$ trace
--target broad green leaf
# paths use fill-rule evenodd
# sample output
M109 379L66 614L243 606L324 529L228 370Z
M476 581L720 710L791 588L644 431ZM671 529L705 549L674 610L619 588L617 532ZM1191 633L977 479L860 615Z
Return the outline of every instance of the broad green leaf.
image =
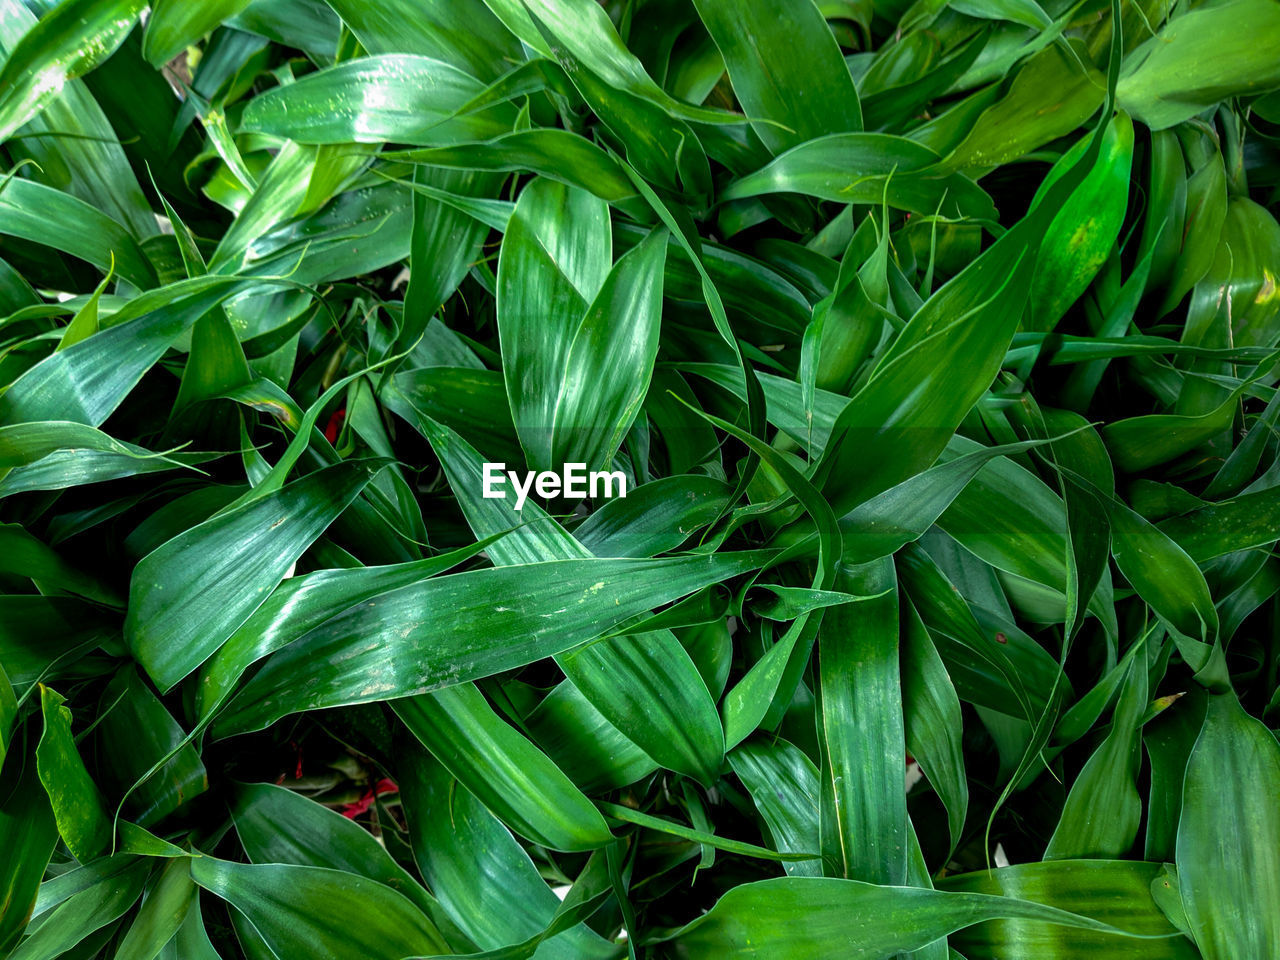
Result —
M319 0L253 0L248 7L226 24L240 30L250 31L275 42L304 50L321 62L327 62L337 47L340 25L337 17Z
M385 153L386 158L445 168L502 171L528 171L589 192L600 198L615 203L636 197L634 188L614 159L585 137L560 128L539 128L510 132L486 141L453 144ZM505 229L505 219L499 229Z
M104 714L97 732L98 754L114 786L126 789L158 763L164 761L157 772L131 792L128 799L130 815L137 824L146 827L156 823L206 791L209 785L208 773L198 753L192 746L183 744L184 732L179 723L145 684L131 665L119 670L103 692Z
M820 846L819 823L819 772L801 750L785 741L767 742L747 741L728 753L728 760L735 774L743 781L767 827L772 846L781 853L796 853L817 850ZM818 860L786 861L783 866L789 876L822 876L822 866Z
M114 593L68 562L57 552L29 533L19 524L0 524L0 573L32 580L42 591L71 593L114 607L120 606L120 600Z
M523 191L504 236L499 263L496 303L499 331L505 358L503 372L513 417L527 455L535 469L545 470L554 468L552 443L559 397L567 377L569 353L590 304L600 293L610 266L611 232L606 204L582 191L539 178Z
M1113 534L1113 549L1117 567L1162 620L1181 635L1195 641L1213 642L1218 626L1218 617L1203 575L1189 556L1162 531L1122 504L1115 504L1110 512Z
M53 909L40 925L10 956L14 960L51 960L65 956L80 943L125 914L139 900L151 865L135 858L128 858L128 862L108 876L77 892Z
M39 886L58 839L58 830L48 798L39 781L35 762L19 763L16 754L12 761L4 765L0 786L4 791L0 804L0 871L0 900L6 907L0 917L0 950L9 953L19 940L35 906Z
M157 956L162 960L221 960L210 939L205 927L199 901L197 897L192 903L181 926L176 934L161 950Z
M1265 54L1266 45L1280 37L1280 11L1269 0L1232 0L1190 11L1170 21L1129 56L1117 92L1121 106L1154 130L1162 130L1188 119L1209 106L1228 97L1261 92L1280 86L1280 71L1274 59Z
M687 475L662 478L629 490L627 496L606 501L574 531L574 536L587 549L598 556L653 556L679 547L696 531L719 517L728 500L729 488L722 482L710 477Z
M824 617L818 640L818 686L822 751L821 808L822 850L828 875L898 886L906 881L906 800L902 782L904 732L899 668L897 583L892 560L885 559L860 567L840 567L834 585L848 592L879 596L864 602L834 607Z
M580 63L608 87L657 105L674 118L712 123L741 122L739 118L723 111L693 106L676 100L663 90L646 71L642 63L623 43L615 27L604 10L593 0L533 0L523 3L512 0L485 0L487 5L515 36L542 55L558 60L564 56ZM546 34L550 34L564 50L559 51Z
M1277 529L1276 513L1280 500L1276 490L1271 488L1247 494L1222 502L1207 504L1188 513L1173 517L1159 524L1160 529L1182 548L1196 563L1203 563L1233 551L1264 546L1275 541Z
M34 755L41 782L49 798L61 839L78 859L87 860L107 852L112 844L112 827L97 786L88 773L71 731L71 712L65 705L65 698L42 684L40 691L44 728Z
M310 633L303 641L275 654L230 705L213 732L223 736L262 728L282 716L316 707L408 696L492 675L581 645L648 611L714 583L759 568L771 555L766 550L652 560L606 559L550 561L453 574L385 593L376 601L355 606ZM433 616L447 612L451 628L445 635L435 631ZM510 604L493 604L494 596L513 598Z
M843 537L845 561L866 562L892 553L905 544L917 540L940 518L958 518L965 504L956 502L989 462L999 457L1009 456L1031 449L1039 443L1034 441L995 447L979 448L966 441L953 438L946 455L949 459L911 477L857 506L839 521Z
M1182 805L1184 777L1188 760L1203 723L1206 694L1193 688L1168 706L1144 727L1143 738L1150 767L1151 790L1147 807L1148 818L1144 846L1145 859L1172 862L1175 854L1176 838Z
M493 712L475 685L461 684L421 696L395 701L393 709L418 740L433 753L460 782L511 829L540 845L559 850L582 850L600 847L613 839L601 815L545 755Z
M257 661L305 636L309 632L350 607L388 591L444 572L472 557L489 545L491 541L485 540L473 545L432 558L393 565L324 570L285 579L206 662L200 672L196 700L202 723L208 721L233 693L240 678Z
M978 3L973 0L950 0L949 7L967 15L987 19L1005 19L1035 29L1047 26L1051 21L1041 6L1034 0L996 0L996 2Z
M834 947L845 957L861 960L878 960L901 951L914 950L955 931L984 920L1015 918L1068 925L1091 931L1120 932L1107 924L1076 913L1022 899L976 893L948 893L918 888L882 886L841 879L790 877L739 885L722 897L710 912L683 928L675 937L676 956L694 958L731 955L746 957L784 954L796 960L827 958Z
M1221 154L1217 150L1199 162L1191 161L1193 171L1186 179L1184 209L1177 257L1167 291L1158 311L1163 314L1176 307L1182 299L1205 275L1213 265L1228 209L1225 163ZM1185 163L1184 158L1174 157L1172 163ZM1182 198L1175 194L1174 202Z
M197 321L192 330L190 353L174 404L175 413L197 403L217 398L248 383L252 378L242 347L223 311L216 309Z
M1112 119L1094 167L1050 224L1029 296L1028 315L1024 325L1030 330L1051 330L1090 284L1116 242L1127 207L1130 169L1133 155L1133 123L1121 112ZM1081 141L1060 160L1054 170L1065 170L1086 147L1086 141ZM1055 179L1052 171L1041 188L1042 194Z
M657 769L658 764L608 720L571 681L566 680L555 687L525 720L525 725L535 742L580 789L589 793L632 783Z
M315 149L288 140L275 155L247 201L239 211L232 225L223 236L209 262L210 273L237 272L245 267L249 259L251 245L270 230L299 212L305 201L317 155ZM290 268L297 269L296 257Z
M410 348L425 331L433 314L449 299L480 254L481 245L488 232L485 225L461 210L450 207L429 195L416 191L413 201L413 229L410 254L410 282L405 294L405 323L400 340L401 347ZM414 187L428 187L467 196L486 195L497 186L498 177L472 171L435 170L428 167L419 167L414 171Z
M1103 102L1106 90L1105 79L1078 50L1078 41L1046 46L1020 64L1003 96L960 129L961 139L946 157L944 168L970 171L976 174L1013 160L1073 130L1093 115ZM932 143L918 129L912 136L944 153L942 144ZM1053 34L1044 32L1039 39L1039 44ZM974 105L981 107L984 100L978 99Z
M615 637L557 656L557 663L590 704L627 737L662 765L709 782L713 780L724 755L723 735L714 704L692 660L669 630L651 630L631 636ZM506 533L490 553L498 565L591 557L590 551L539 508L529 503L518 514L508 502L475 496L482 484L480 454L437 424L422 420L418 427L432 443L460 500L469 524L478 537Z
M1102 432L1112 457L1118 467L1125 472L1136 473L1178 457L1205 443L1230 426L1238 404L1237 396L1232 394L1216 407L1202 414L1152 414L1119 420L1105 425Z
M829 477L840 477L839 489L832 491L833 506L841 513L931 466L970 407L990 385L1021 314L1029 285L1028 268L1036 253L1012 230L926 302L879 362L866 384L856 393L835 421L832 444L825 451L817 477L830 485ZM951 361L960 355L969 359L964 365Z
M951 936L954 947L972 960L991 960L1016 955L1066 959L1087 956L1160 960L1189 960L1197 955L1192 944L1176 934L1148 892L1152 881L1160 872L1159 864L1114 860L1063 860L1041 863L1028 863L947 877L940 881L942 889L987 894L1039 902L1101 920L1115 927L1154 938L1143 940L1028 918L993 921L970 927Z
M930 634L912 605L902 611L901 651L902 707L906 746L945 805L952 849L959 843L968 811L969 791L962 746L963 720L958 696Z
M143 38L143 56L154 66L162 66L213 29L248 6L251 0L216 0L194 4L185 3L180 0L158 0L153 5Z
M405 957L440 954L450 949L442 937L408 899L381 883L335 869L285 864L240 864L198 855L190 861L191 876L199 886L223 899L246 917L274 953L292 956L320 951L336 960L400 960Z
M246 109L241 129L269 134L308 144L375 143L386 141L421 145L483 139L509 132L515 115L511 109L495 108L480 113L454 117L455 113L483 90L482 85L464 71L448 63L427 57L406 55L380 55L349 61L312 74L294 83L273 89L255 98Z
M525 941L543 931L560 904L531 859L503 824L437 762L418 748L408 745L405 752L408 763L403 789L415 856L426 878L438 894L444 907L478 946L488 951ZM562 934L540 949L538 955L550 958L606 956L612 952L609 944L584 926Z
M657 353L661 311L662 271L666 253L666 232L657 229L616 263L575 330L572 326L559 380L541 386L543 390L557 392L551 419L550 463L585 463L589 468L608 469L619 445L635 419L647 391Z
M589 470L606 469L644 399L657 350L665 243L665 233L656 230L609 269L609 229L604 204L548 180L539 180L524 191L505 234L499 267L498 322L504 353L513 360L503 368L515 423L532 466L544 470L568 463L585 463ZM575 224L576 211L590 212L581 225Z
M1211 695L1203 727L1188 760L1176 852L1181 899L1194 940L1206 960L1216 960L1265 953L1280 935L1280 843L1280 815L1273 800L1280 789L1280 745L1267 727L1244 712L1234 692Z
M24 126L20 127L6 146L13 161L33 160L43 173L29 169L36 179L64 190L98 208L142 240L154 231L154 217L115 130L83 80L68 80ZM37 4L30 9L19 0L5 0L0 18L0 47L8 54L37 23Z
M0 189L0 233L32 243L45 245L87 262L105 274L113 269L123 278L143 290L156 286L157 279L154 267L136 241L120 223L83 200L55 188L24 179L6 179Z
M299 479L280 490L213 517L181 534L149 554L136 568L131 583L126 635L136 659L164 691L169 689L203 662L258 608L302 553L359 494L379 466L375 461L340 464Z
M1130 661L1107 736L1088 760L1073 784L1062 813L1045 853L1045 860L1121 857L1130 850L1137 835L1143 807L1135 782L1140 760L1141 719L1148 700L1147 666L1145 656L1139 655Z
M693 196L705 196L711 192L711 175L707 157L694 130L689 124L645 98L633 96L609 84L562 46L556 45L555 52L561 67L577 91L610 131L623 142L628 162L648 179L665 188L677 188ZM554 42L556 38L543 22L537 21L537 28L547 41Z
M68 324L58 345L59 350L87 338L97 332L99 327L99 304L102 293L110 282L114 272L112 268L93 293Z
M171 860L163 867L144 895L139 911L130 924L114 955L122 960L153 960L177 933L197 899L197 889L191 878L189 866L185 858L179 857Z
M921 214L932 214L942 206L948 215L970 216L979 219L995 219L993 202L982 189L962 174L936 171L939 155L927 147L906 138L877 133L834 134L807 141L784 152L765 167L732 183L721 195L722 201L778 193L797 193L837 202L878 204L883 200L893 207Z
M390 887L416 905L424 915L439 925L441 917L439 904L406 870L393 860L384 847L369 833L351 820L320 804L288 789L269 784L244 784L237 786L231 809L237 835L253 863L279 863L329 868L356 874Z
M146 4L141 0L65 0L31 28L12 51L0 72L0 140L6 140L61 90L67 81L84 74L109 57L123 41Z
M968 602L927 551L912 545L896 557L900 580L932 635L961 700L1031 721L1047 707L1059 671L1056 661L1039 645L1004 619ZM979 612L985 622L979 623Z
M924 303L838 417L832 434L838 450L826 450L815 477L824 489L833 475L841 477L841 495L831 498L841 513L931 465L980 394L990 387L1022 313L1029 286L1028 268L1039 256L1045 219L1076 189L1097 155L1102 138L1096 136L1078 162L1049 189L1036 209ZM957 355L970 359L965 365L952 362Z
M835 41L817 6L811 2L781 3L776 0L732 0L728 2L697 1L698 14L723 56L735 94L758 137L774 153L826 134L861 130L862 120L857 91Z
M4 669L0 665L0 769L2 769L12 741L18 706L11 681Z
M462 0L454 3L425 5L411 0L396 0L375 4L352 0L329 0L329 4L371 54L419 54L446 61L482 80L488 80L508 69L510 61L521 57L520 46L480 0Z
M152 367L159 361L169 347L202 317L232 295L249 286L254 281L236 277L199 277L139 295L112 317L112 325L91 338L48 356L25 373L0 398L0 417L6 425L60 419L99 426L111 415ZM113 363L101 362L102 353L110 353Z

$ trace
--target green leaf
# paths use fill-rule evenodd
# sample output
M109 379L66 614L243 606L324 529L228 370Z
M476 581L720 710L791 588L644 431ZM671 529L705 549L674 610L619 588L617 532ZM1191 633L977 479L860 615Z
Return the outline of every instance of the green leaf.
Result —
M732 955L746 957L784 954L796 960L827 957L834 947L845 957L872 960L915 949L972 924L991 919L1022 918L1104 932L1122 932L1104 923L1072 912L1018 898L974 893L948 893L917 888L877 886L854 880L790 877L739 885L720 899L710 912L686 926L675 937L677 956L692 958Z
M605 845L613 839L602 817L590 802L545 755L496 715L473 684L460 684L422 696L395 701L393 709L418 740L431 751L460 782L511 829L538 844L556 850L587 850Z
M0 665L0 769L2 769L5 757L7 756L14 732L14 725L17 715L18 706L11 682L5 670Z
M374 837L351 820L328 808L288 789L269 784L243 784L237 786L231 809L237 835L251 860L256 863L278 863L328 868L359 875L390 887L413 903L438 926L443 918L439 904L409 873L394 860Z
M968 811L969 791L962 745L963 721L959 699L930 635L913 606L903 609L903 627L900 638L901 649L902 707L906 746L945 805L952 849L959 843Z
M1280 86L1280 70L1273 59L1264 53L1265 44L1280 35L1280 11L1269 0L1232 0L1194 10L1169 21L1157 35L1148 39L1129 56L1117 92L1121 106L1156 131L1174 126L1224 98L1260 92Z
M322 70L291 84L270 90L249 102L240 127L245 131L268 133L306 144L375 143L386 141L424 145L470 139L487 139L510 131L515 111L500 106L475 114L454 116L456 112L482 91L483 86L470 75L448 63L427 57L389 54L357 59Z
M722 482L710 477L685 475L661 478L628 491L627 496L606 501L574 531L575 539L597 556L640 557L654 556L680 546L697 530L719 518L728 502L729 488Z
M201 664L253 613L306 549L360 493L380 465L375 461L340 464L299 479L288 486L198 524L156 549L140 562L131 581L126 637L138 661L163 690L167 690Z
M950 942L968 958L990 960L1016 954L1066 960L1084 954L1101 957L1188 960L1197 955L1192 944L1177 935L1150 895L1149 886L1160 871L1159 864L1114 860L1062 860L1020 865L947 877L940 881L942 889L987 894L1043 903L1098 919L1115 927L1155 939L1121 938L1116 934L1051 923L1034 918L999 920L979 924L952 935Z
M153 66L161 67L222 22L237 14L250 4L251 0L216 0L193 5L177 0L157 0L152 7L143 40L143 55Z
M107 852L112 844L112 825L103 806L101 794L86 769L71 732L71 712L65 705L65 698L42 684L40 691L44 727L35 755L41 783L49 797L60 836L78 860L87 860Z
M1143 807L1135 782L1140 760L1141 719L1148 700L1147 665L1142 654L1131 660L1120 691L1110 731L1082 769L1072 786L1063 811L1045 853L1045 860L1084 858L1103 859L1122 856L1130 850L1137 835Z
M158 771L129 795L128 802L132 818L140 825L146 827L158 822L207 790L209 785L208 773L197 751L184 741L184 733L178 722L144 683L132 666L126 666L117 673L102 694L105 707L97 733L100 757L114 784L126 788L157 764L161 764Z
M821 812L822 847L828 874L873 883L899 885L906 881L906 797L902 786L904 733L899 671L897 583L892 561L885 559L860 568L841 567L834 585L847 592L881 596L863 602L834 607L824 618L818 641L818 686L822 751Z
M564 560L472 571L390 591L374 602L355 606L310 633L304 640L275 655L231 703L213 732L222 736L262 728L282 716L316 707L408 696L492 675L583 644L658 606L730 577L759 568L769 557L768 551L751 551L703 557L693 556L653 560L608 559ZM435 632L430 611L447 611L452 626L448 635ZM520 603L493 605L493 596L520 597Z
M403 957L438 954L450 949L441 936L410 901L384 884L338 870L318 867L280 864L248 865L198 855L190 861L191 878L200 886L223 899L245 916L273 952L286 955L321 951L337 960L399 960Z
M1280 787L1280 747L1271 731L1243 710L1233 692L1210 696L1203 726L1188 761L1177 838L1177 859L1180 894L1193 937L1206 960L1222 960L1266 951L1280 934L1280 844L1280 818L1273 800Z
M32 243L45 245L85 261L107 274L113 269L124 279L142 289L156 286L157 278L151 262L128 231L114 219L82 200L49 186L23 179L7 179L0 190L0 233Z
M1025 326L1031 330L1052 330L1071 305L1083 294L1116 243L1126 211L1133 150L1133 124L1124 113L1115 116L1107 127L1101 150L1092 170L1050 224L1029 296L1029 308ZM1065 171L1088 145L1082 140L1062 157L1040 188L1041 195L1054 181L1056 172Z
M1203 563L1233 551L1264 546L1273 542L1277 532L1276 512L1280 502L1277 491L1273 488L1245 494L1227 501L1212 503L1160 523L1158 527L1198 563Z
M555 687L525 720L525 725L535 742L580 789L591 792L632 783L655 770L659 765L608 720L571 681L566 680Z
M69 951L98 931L120 918L135 904L143 891L150 864L132 857L116 863L110 874L94 878L90 885L78 891L52 909L36 930L9 956L16 960L46 960L66 956Z
M635 196L635 189L615 160L585 137L560 128L538 128L529 130L517 130L482 142L462 143L384 153L384 157L436 167L501 171L529 171L570 186L582 189L614 204ZM505 231L506 217L499 223L489 224Z
M411 0L392 0L374 5L356 0L330 0L329 4L369 52L377 54L415 53L446 61L485 81L508 69L508 61L517 59L521 53L518 44L480 0L461 0L455 3L425 7Z
M498 324L505 355L513 362L503 368L514 421L532 466L544 470L568 463L584 463L589 470L609 469L613 454L636 416L647 389L657 351L665 244L665 233L656 230L609 269L609 228L605 204L549 180L538 180L523 192L504 237L498 277Z
M1180 635L1196 641L1212 642L1218 628L1218 617L1203 575L1189 556L1158 528L1150 524L1139 515L1121 504L1115 504L1110 512L1113 534L1113 551L1118 568L1161 619Z
M557 911L559 902L531 859L503 824L442 766L418 747L406 745L407 770L402 786L415 856L426 878L439 895L444 906L473 941L484 950L494 950L526 940L540 933ZM542 951L553 956L601 956L613 953L609 944L589 929L581 925L559 936Z
M607 86L660 107L672 117L713 123L742 122L735 115L682 103L665 92L646 71L641 61L624 44L605 11L593 0L531 0L525 3L514 0L485 0L486 4L516 37L543 56L559 60L563 57L581 64ZM563 46L563 53L548 39L543 29Z
M724 755L723 735L714 704L691 658L668 630L650 630L631 637L613 637L557 656L557 663L592 706L651 757L668 767L711 783ZM508 502L476 496L482 488L482 468L479 454L439 425L423 420L418 425L434 446L476 536L506 534L490 553L499 565L590 557L589 550L532 503L517 513Z
M227 298L253 284L253 279L233 277L202 277L178 282L137 297L112 316L112 325L91 338L52 354L31 368L0 397L0 418L7 424L53 420L64 420L99 426L114 412L151 368L162 358L168 348L203 316ZM111 354L111 364L101 363L102 354Z
M876 133L835 134L813 139L787 150L766 166L732 183L721 195L722 201L778 193L797 193L837 202L877 204L883 200L893 207L921 214L932 214L943 206L948 215L995 220L996 212L991 200L982 189L961 174L936 171L939 155L926 146L902 137Z
M143 0L65 0L31 28L13 50L0 73L0 140L7 140L71 79L85 74L109 57L124 40L146 4Z
M169 861L154 880L145 895L138 913L131 923L114 956L123 960L153 960L177 933L196 901L197 890L191 878L188 864L185 858L179 857Z
M18 756L4 766L0 786L4 791L0 806L0 899L7 906L0 918L0 951L10 952L23 933L36 902L38 889L58 839L58 829L47 794L41 787L35 763L18 764Z
M202 668L196 698L202 722L208 721L233 693L240 678L257 661L303 637L309 632L350 607L393 589L420 581L444 572L474 556L490 544L491 540L483 540L473 545L432 558L393 565L318 571L284 580L205 663Z
M772 847L782 853L799 853L820 849L819 814L819 772L801 750L785 741L759 742L747 741L728 753L728 760L735 774L743 781L768 829ZM818 860L788 860L783 865L789 876L822 876L822 866Z
M736 0L721 3L696 0L698 14L724 58L734 92L762 142L774 153L823 135L861 130L862 120L857 91L830 30L816 6L810 2L786 4L770 0Z

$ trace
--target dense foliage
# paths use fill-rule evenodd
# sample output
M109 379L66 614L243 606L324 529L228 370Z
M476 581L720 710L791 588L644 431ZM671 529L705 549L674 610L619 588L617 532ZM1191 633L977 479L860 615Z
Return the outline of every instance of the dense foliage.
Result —
M0 956L383 960L473 953L496 958L806 958L1263 960L1280 945L1280 433L1280 2L1267 0L163 0L0 0L0 856ZM485 462L523 473L579 464L625 476L628 496L484 498Z

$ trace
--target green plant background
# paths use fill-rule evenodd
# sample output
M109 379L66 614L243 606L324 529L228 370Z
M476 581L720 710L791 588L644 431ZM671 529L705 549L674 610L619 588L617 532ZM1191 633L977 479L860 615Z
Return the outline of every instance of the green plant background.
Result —
M1280 4L1273 0L226 0L0 0L0 950L12 958L615 958L1263 960L1280 950L1280 559L1280 290ZM626 473L626 499L513 503L480 496L485 461L542 471L573 461Z

